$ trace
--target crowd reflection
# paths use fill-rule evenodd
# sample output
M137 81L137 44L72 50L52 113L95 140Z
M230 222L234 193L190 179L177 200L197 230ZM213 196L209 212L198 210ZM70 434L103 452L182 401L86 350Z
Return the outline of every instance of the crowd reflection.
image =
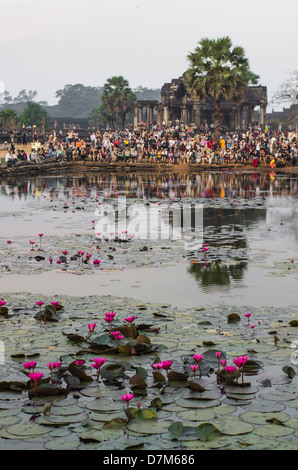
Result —
M133 174L123 175L96 175L77 177L68 176L54 177L39 177L28 179L17 179L2 180L0 184L2 195L7 195L14 198L40 197L48 194L52 199L61 198L67 199L75 197L112 198L120 196L139 199L188 198L236 198L251 199L261 195L280 196L289 196L296 197L298 193L298 180L296 175L280 175L273 173L263 173L239 174L225 170L219 172L192 174L184 174L176 173L163 175L159 174L137 175Z

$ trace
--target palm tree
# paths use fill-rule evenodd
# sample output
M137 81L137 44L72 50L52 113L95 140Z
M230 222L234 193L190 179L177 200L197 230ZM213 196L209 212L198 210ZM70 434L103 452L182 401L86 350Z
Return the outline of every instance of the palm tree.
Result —
M195 94L201 98L209 97L215 101L215 120L214 125L216 135L219 135L219 129L222 122L221 105L221 101L224 99L228 100L232 99L238 101L242 99L246 92L249 84L256 84L260 76L251 73L249 66L249 62L245 55L244 49L239 46L232 48L232 43L229 37L215 39L203 38L198 44L194 52L189 53L187 57L190 63L190 67L186 73L186 80L188 85Z
M102 104L100 108L103 120L110 121L113 127L119 128L121 125L124 129L127 113L132 111L136 98L136 97L129 86L128 81L121 76L114 76L116 77L109 78L104 86L102 97Z

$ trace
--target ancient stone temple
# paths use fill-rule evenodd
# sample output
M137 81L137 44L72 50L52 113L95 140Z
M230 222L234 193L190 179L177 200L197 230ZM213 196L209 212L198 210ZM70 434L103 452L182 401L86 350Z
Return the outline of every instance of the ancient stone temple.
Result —
M164 84L161 90L161 95L162 99L161 103L150 101L145 103L141 102L137 102L135 110L135 125L140 122L140 117L144 115L141 108L146 107L146 127L149 127L155 117L158 122L181 120L186 124L206 125L210 126L214 119L215 105L214 101L208 98L200 99L190 90L186 83L185 74L178 79L174 79L169 83ZM244 128L257 120L260 125L264 126L265 122L267 101L267 88L263 86L249 86L245 96L240 102L232 101L221 101L221 110L223 114L223 127L229 129ZM154 109L157 111L154 116Z

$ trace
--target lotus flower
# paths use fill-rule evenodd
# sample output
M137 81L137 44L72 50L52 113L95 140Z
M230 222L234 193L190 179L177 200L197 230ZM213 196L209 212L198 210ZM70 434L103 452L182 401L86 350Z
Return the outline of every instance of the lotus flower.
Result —
M124 338L124 337L121 333L120 331L113 331L115 332L110 332L110 336L111 334L114 338L116 342Z
M193 354L193 359L198 363L202 360L204 356L200 354L195 354L194 356Z
M24 368L29 370L33 369L34 371L35 366L36 368L37 362L35 361L30 361L23 364L23 366Z
M61 309L62 307L59 302L60 301L54 301L49 303L54 306L56 309L57 310Z
M96 259L94 260L93 261L94 266L95 265L99 265L100 264L100 260Z
M199 368L200 374L200 378L202 374L201 373L200 363L204 356L200 354L195 354L194 356L193 354L193 358L197 363Z
M168 371L173 363L173 361L169 360L165 360L167 361L163 361L163 369L167 371Z
M163 369L163 362L158 363L152 364L152 367L158 370L158 371L162 369Z
M124 318L124 321L126 321L131 324L132 324L137 317L135 316L132 316Z
M29 377L31 380L31 381L35 383L35 395L37 395L37 382L43 377L43 373L37 372L32 372L34 373L29 373Z
M96 323L92 324L88 324L88 327L91 334L95 329L96 325Z
M101 366L106 362L106 358L95 358L93 359L94 363L90 365L97 370L97 381L99 381L100 371Z
M0 310L2 306L6 305L6 301L2 300L0 300Z
M127 407L129 407L129 403L134 397L134 395L129 393L123 395L122 394L121 399L127 403Z
M79 367L82 366L85 362L85 360L75 360L75 365Z
M43 377L43 373L37 372L32 372L34 373L29 373L29 377L32 381L36 383Z
M190 365L190 367L191 369L194 374L195 377L196 372L199 367L199 365L197 364L193 365Z

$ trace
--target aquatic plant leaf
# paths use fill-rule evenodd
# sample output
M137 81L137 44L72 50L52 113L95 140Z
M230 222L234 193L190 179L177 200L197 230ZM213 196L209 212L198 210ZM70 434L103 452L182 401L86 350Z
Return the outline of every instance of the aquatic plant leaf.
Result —
M197 436L201 441L205 442L211 438L212 435L213 437L215 433L218 435L222 434L221 433L219 429L211 423L202 423L196 427L196 431L195 431Z

